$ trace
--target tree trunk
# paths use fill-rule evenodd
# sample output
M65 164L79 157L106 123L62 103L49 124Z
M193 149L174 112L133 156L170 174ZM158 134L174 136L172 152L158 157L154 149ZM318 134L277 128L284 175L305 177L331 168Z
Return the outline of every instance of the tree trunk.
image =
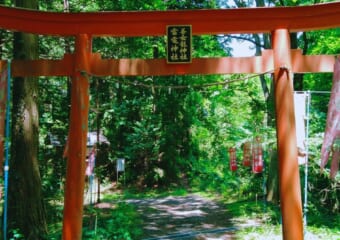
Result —
M279 185L278 166L278 162L277 149L275 148L270 152L269 156L270 158L270 162L269 169L267 183L267 193L266 200L275 204L279 203Z
M304 74L299 74L295 73L294 76L294 90L297 91L302 91L303 89L303 78ZM290 33L291 47L291 49L298 49L298 37L296 32L292 33Z
M23 238L28 240L45 239L47 234L46 217L42 196L41 181L38 163L38 137L39 125L37 99L38 93L38 79L30 77L19 77L14 79L13 88L12 140L9 179L9 204L8 217L9 235L12 235L14 231L23 235ZM14 59L36 59L38 56L38 42L37 35L27 34L16 32L14 35ZM16 6L28 8L37 9L37 0L23 1L16 1Z
M272 150L270 156L270 162L268 166L268 173L266 191L267 193L266 200L275 203L279 203L278 173L278 162L276 148ZM269 89L263 75L261 75L260 78L261 84L265 99L267 108L266 124L268 128L269 127L275 126L275 118L274 97L274 91L273 80L271 83ZM261 55L261 46L263 46L267 49L271 48L270 43L269 36L266 34L262 35L262 39L263 43L261 41L260 35L256 34L253 34L254 41L256 42L256 55ZM256 0L256 4L259 8L265 6L264 1L262 0Z

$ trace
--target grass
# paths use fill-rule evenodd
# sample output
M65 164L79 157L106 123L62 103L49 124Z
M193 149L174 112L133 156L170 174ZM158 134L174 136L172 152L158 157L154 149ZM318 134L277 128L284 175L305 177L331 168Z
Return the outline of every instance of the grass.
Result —
M142 221L140 215L132 205L124 203L122 200L134 198L141 199L154 197L181 196L188 194L186 190L181 188L165 189L160 190L158 189L152 189L145 191L139 191L134 188L127 188L123 190L114 192L109 192L102 197L101 202L106 203L112 203L111 205L102 207L84 206L83 231L83 239L122 239L126 240L139 239L142 233L141 226ZM61 239L62 219L62 209L58 205L49 206L49 211L52 211L54 216L50 219L49 230L49 239Z
M282 234L281 225L264 224L264 225L258 227L250 228L245 228L240 230L236 232L237 239L250 240L259 240L257 239L266 240L282 240ZM305 230L304 237L307 240L339 240L340 232L327 229L323 228L316 228L312 226L308 226Z
M187 190L182 188L164 189L160 190L156 189L151 189L147 191L140 191L134 188L130 188L119 191L106 193L102 199L102 203L112 203L105 207L85 207L84 211L83 232L83 239L122 239L127 240L140 239L143 234L142 229L142 216L133 205L125 203L124 200L129 199L136 199L159 198L170 196L184 196L188 194ZM235 202L231 202L226 196L218 196L211 193L198 192L197 194L203 195L210 198L215 198L223 201L226 208L232 217L232 223L236 226L243 226L235 234L236 239L242 239L249 240L253 239L276 240L282 239L282 233L280 219L280 211L277 206L264 202L262 198ZM305 239L311 240L324 239L335 240L340 240L340 219L337 214L325 210L313 208L308 213L308 225L305 229ZM53 225L53 231L49 239L60 239L61 233L61 223Z
M141 226L142 222L141 217L134 207L130 205L123 202L118 202L120 203L115 204L113 208L107 208L103 209L90 207L85 209L85 214L83 228L83 239L92 239L96 240L113 239L124 239L126 240L139 239L142 233Z
M280 209L275 205L264 202L262 198L260 199L250 200L228 203L228 199L225 199L225 206L233 217L232 221L235 225L250 224L255 226L242 228L236 232L236 238L239 239L272 239L270 240L282 239L282 232L280 220ZM326 211L322 211L319 209L309 213L309 224L305 230L305 239L311 240L318 239L340 239L340 223L336 215ZM131 189L125 191L121 197L124 199L133 198L146 198L155 197L178 196L186 195L188 191L184 189L173 189L164 191L156 190L141 192ZM198 194L203 195L207 197L216 198L212 193L198 192ZM114 199L118 197L112 196ZM222 198L219 195L217 198Z
M251 201L241 201L243 202L238 202L227 204L227 208L233 216L233 220L236 225L246 221L246 220L256 222L257 219L262 223L257 226L243 228L236 232L236 239L253 240L282 240L282 226L280 222L280 212L278 207L274 205ZM327 211L321 211L319 210L310 212L308 218L307 216L308 225L304 230L304 238L307 240L340 240L340 220L337 214L333 214Z

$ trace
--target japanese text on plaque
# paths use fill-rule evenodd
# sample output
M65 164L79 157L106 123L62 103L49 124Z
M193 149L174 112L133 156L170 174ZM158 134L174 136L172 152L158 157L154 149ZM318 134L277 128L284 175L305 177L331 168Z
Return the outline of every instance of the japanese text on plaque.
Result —
M178 26L167 26L167 62L170 63L190 63L191 61L191 26L189 25L182 25Z

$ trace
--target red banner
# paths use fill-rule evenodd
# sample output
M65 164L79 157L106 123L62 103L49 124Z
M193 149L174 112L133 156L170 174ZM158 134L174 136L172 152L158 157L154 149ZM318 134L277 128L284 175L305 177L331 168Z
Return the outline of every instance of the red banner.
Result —
M236 151L236 148L232 147L230 147L229 150L229 154L230 166L230 170L232 171L236 171L237 169Z
M5 136L4 138L5 122L6 103L7 97L7 80L8 76L7 69L7 65L5 65L2 70L1 68L0 87L0 168L0 172L2 176L2 169L4 158L4 144Z
M252 165L252 171L255 173L261 173L263 170L263 156L262 147L261 138L257 136L254 141L252 149L252 154L253 158Z
M327 164L330 153L332 152L331 177L334 179L337 173L339 167L340 149L340 58L337 58L335 62L334 69L332 88L331 95L328 108L326 128L322 147L321 152L321 169L323 169Z
M245 142L243 145L243 166L250 167L251 165L252 149L251 142Z

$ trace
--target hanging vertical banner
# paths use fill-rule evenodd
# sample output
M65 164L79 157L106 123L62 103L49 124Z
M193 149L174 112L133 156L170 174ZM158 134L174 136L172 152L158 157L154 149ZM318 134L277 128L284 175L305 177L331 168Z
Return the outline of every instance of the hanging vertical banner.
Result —
M8 74L7 67L6 65L1 69L0 88L0 168L1 168L0 172L2 173L2 168L4 160L4 144L5 136L4 138L5 122L6 103L7 97L7 82Z
M261 173L263 170L263 158L262 147L261 138L258 136L256 136L252 148L252 154L253 158L252 165L252 169L253 173Z
M95 173L94 172L95 163L96 151L94 146L88 156L86 168L85 173L87 176L91 176Z
M251 158L252 154L251 149L252 149L251 142L248 141L243 144L243 166L250 167L251 165Z
M229 156L230 170L232 171L236 171L237 169L236 151L236 148L232 147L230 147L229 150Z
M304 93L294 93L294 109L295 113L296 135L297 140L298 158L298 162L301 166L301 164L305 164L307 160L306 151L306 128L305 124L306 114L306 105L307 95Z
M192 30L191 25L170 25L168 26L167 27L167 63L191 63L192 58L191 55L191 50Z
M338 57L335 62L334 69L333 79L331 93L328 109L326 127L324 138L321 150L321 169L323 169L327 164L330 153L332 152L331 177L334 179L337 173L339 167L340 149L340 58Z

